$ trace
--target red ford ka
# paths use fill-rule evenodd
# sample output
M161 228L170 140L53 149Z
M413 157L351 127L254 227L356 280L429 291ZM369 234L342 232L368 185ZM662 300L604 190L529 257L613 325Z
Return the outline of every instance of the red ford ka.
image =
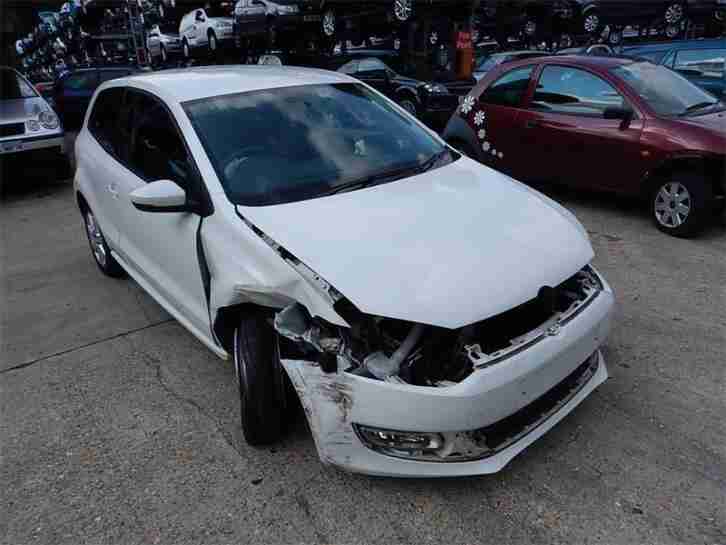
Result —
M684 237L696 235L717 212L723 210L726 191L726 104L669 69L646 61L607 57L559 56L534 59L508 64L490 73L464 99L445 129L444 136L450 144L473 158L523 181L553 181L570 185L646 197L658 229L675 236Z

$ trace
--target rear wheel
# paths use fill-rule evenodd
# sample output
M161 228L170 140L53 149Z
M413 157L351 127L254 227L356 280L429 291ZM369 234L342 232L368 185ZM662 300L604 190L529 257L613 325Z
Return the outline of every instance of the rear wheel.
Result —
M596 9L591 9L585 13L583 20L583 30L588 34L593 35L597 34L601 27L601 22L599 13Z
M282 419L285 402L284 371L280 363L277 336L272 326L267 322L265 313L260 312L251 312L242 316L234 334L234 358L239 388L241 412L241 425L246 441L251 445L262 445L277 441L282 433Z
M160 47L160 55L162 63L164 63L165 64L168 60L168 55L164 46L162 44Z
M187 40L185 38L182 45L183 53L183 55L186 60L190 59L191 55L190 54L190 48Z
M335 34L337 29L336 13L331 9L327 9L324 13L322 17L322 31L324 36L328 38L332 38Z
M208 36L208 43L209 49L212 54L216 52L218 48L218 44L216 34L212 31L211 30Z
M683 20L685 13L685 9L683 4L679 2L675 2L668 5L665 11L664 15L664 19L667 25L674 25L678 24Z
M400 22L404 22L408 21L411 17L413 13L413 0L394 0L393 9L393 14L396 20Z
M705 178L696 174L685 172L675 172L657 184L651 198L651 209L655 223L659 230L672 236L686 238L697 235L706 225L708 220L713 217L714 201L711 186Z

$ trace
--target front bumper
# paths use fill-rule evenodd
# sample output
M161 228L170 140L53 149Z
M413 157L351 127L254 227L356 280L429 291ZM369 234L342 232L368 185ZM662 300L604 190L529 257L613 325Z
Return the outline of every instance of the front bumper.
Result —
M432 388L378 381L346 373L324 374L316 363L298 360L283 360L283 364L301 399L321 460L350 471L385 476L414 477L437 477L485 474L498 472L518 454L553 427L608 378L608 374L599 348L607 337L614 300L612 292L603 281L604 290L574 319L563 326L557 335L548 337L494 365L476 370L465 380L451 387ZM356 434L353 425L412 432L440 433L454 441L457 436L495 427L524 414L566 381L592 357L592 366L578 386L573 389L539 420L531 421L523 431L490 455L469 461L422 461L391 456L368 448Z
M48 150L57 149L60 153L64 153L65 145L64 138L62 133L46 136L0 139L0 155L12 155L14 156L40 150Z

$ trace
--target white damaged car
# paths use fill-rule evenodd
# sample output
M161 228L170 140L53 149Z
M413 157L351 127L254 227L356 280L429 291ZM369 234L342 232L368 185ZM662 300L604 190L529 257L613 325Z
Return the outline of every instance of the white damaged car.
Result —
M569 212L545 196L456 152L401 108L362 83L342 74L299 68L250 66L201 68L139 75L107 82L98 89L76 144L77 170L74 185L93 255L102 272L114 277L127 272L216 355L234 358L240 388L242 429L249 444L277 441L282 432L290 394L297 391L322 460L352 471L395 476L451 476L493 473L560 421L608 377L600 349L608 333L614 298L609 286L590 264L594 254L585 230Z

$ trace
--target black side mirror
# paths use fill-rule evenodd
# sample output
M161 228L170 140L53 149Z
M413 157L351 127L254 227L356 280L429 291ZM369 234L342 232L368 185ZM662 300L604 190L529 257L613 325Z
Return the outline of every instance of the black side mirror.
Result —
M634 117L634 112L631 108L617 107L608 107L603 113L604 119L615 120L621 120L620 130L627 129Z

